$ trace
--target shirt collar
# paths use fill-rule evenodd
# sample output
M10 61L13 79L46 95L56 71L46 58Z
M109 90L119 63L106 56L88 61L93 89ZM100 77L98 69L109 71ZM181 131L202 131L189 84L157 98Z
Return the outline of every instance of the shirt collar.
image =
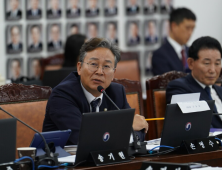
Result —
M81 82L82 81L80 81L83 91L87 100L89 104L93 101L98 100L96 99L100 98L100 103L99 101L98 106L99 108L102 102L103 97L103 93L100 93L102 94L98 97L95 97L85 89Z
M171 44L178 55L179 56L181 56L181 52L183 48L184 50L184 46L182 46L177 42L169 36L167 37L169 38L167 38L170 44Z
M196 79L193 77L196 82L204 89L205 89L206 85L200 82ZM212 90L212 85L210 85L209 86Z

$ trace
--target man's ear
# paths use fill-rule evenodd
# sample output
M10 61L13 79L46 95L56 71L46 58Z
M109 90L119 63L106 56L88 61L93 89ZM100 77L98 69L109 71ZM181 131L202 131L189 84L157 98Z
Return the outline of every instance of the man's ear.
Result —
M189 57L187 60L188 66L191 71L193 70L194 64L194 59Z
M77 64L77 69L78 75L81 75L82 64L83 63L79 62Z

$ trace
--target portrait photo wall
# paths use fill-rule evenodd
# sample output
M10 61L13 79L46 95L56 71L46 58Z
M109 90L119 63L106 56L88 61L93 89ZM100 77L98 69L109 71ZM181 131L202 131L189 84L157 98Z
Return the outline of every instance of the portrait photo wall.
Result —
M26 76L32 79L38 79L40 72L37 60L62 53L68 36L79 33L86 35L87 39L95 37L100 37L105 38L118 45L121 51L128 52L126 51L138 52L140 60L141 79L152 75L151 60L152 62L152 52L158 48L163 43L169 32L169 24L168 20L170 11L173 9L173 0L86 0L3 0L4 10L4 20L3 20L5 39L4 37L6 64L6 79L17 78L12 74L16 72L12 70L12 62L16 67L19 63L12 60L17 59L20 61L18 78Z

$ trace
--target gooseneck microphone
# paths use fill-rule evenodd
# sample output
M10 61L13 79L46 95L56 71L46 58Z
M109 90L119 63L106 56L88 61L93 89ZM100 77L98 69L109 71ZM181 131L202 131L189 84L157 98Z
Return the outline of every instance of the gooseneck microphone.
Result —
M54 166L59 165L57 156L59 155L51 152L50 151L50 150L47 143L46 142L46 141L42 134L35 129L30 126L16 117L5 110L1 107L0 106L0 110L1 110L7 114L14 118L18 121L20 122L24 125L31 129L35 132L39 134L43 140L43 141L45 145L45 150L46 154L41 156L39 156L39 160L37 161L37 165L43 165Z
M132 129L131 132L132 130L133 139L134 153L130 148L129 151L130 152L129 155L135 155L142 154L146 153L146 146L145 144L145 149L143 145L141 149L141 142L139 141L138 140L135 134L135 131L133 129L132 127ZM117 109L117 110L121 110L119 108L106 93L103 87L102 86L98 86L97 89L98 91L104 94Z

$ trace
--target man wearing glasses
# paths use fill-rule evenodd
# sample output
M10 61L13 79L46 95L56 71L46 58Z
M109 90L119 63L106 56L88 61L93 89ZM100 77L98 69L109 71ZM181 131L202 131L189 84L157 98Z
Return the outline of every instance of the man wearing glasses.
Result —
M122 85L110 82L113 80L116 69L117 63L120 59L120 52L117 46L103 39L97 38L92 38L84 44L80 50L79 62L77 64L77 72L73 72L67 77L57 86L54 88L47 105L45 119L43 125L43 131L50 131L71 129L72 131L69 140L66 144L77 144L80 128L82 116L82 113L93 112L97 112L107 110L116 110L115 106L105 97L104 97L102 93L98 92L97 87L101 86L105 88L107 93L120 109L125 109L130 107L127 101L125 91ZM139 130L145 129L146 133L148 129L148 125L143 116L135 115L133 125L134 130L136 131L141 141L144 140L144 134Z

